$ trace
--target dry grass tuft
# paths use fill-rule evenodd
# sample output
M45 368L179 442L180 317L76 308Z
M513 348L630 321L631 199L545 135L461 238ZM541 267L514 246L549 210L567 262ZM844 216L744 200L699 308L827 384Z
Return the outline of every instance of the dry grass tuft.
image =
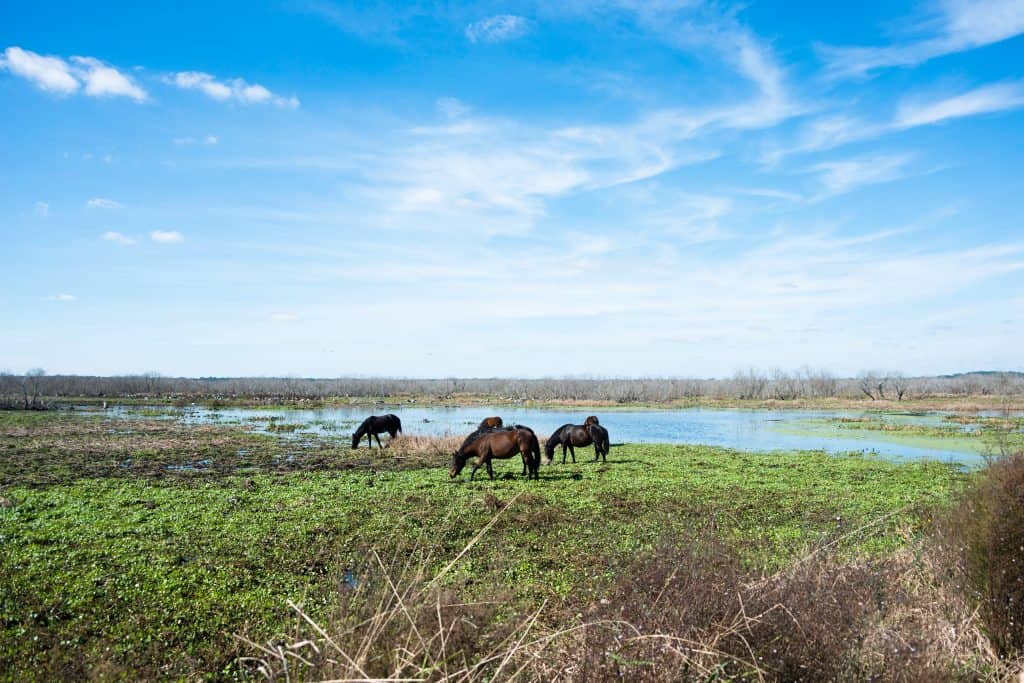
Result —
M841 538L826 542L784 570L767 576L747 568L741 549L714 528L668 535L654 549L626 566L604 597L590 604L550 608L541 600L529 614L510 614L501 595L488 602L469 602L441 580L496 523L529 520L549 509L544 496L525 492L507 501L486 493L483 503L495 513L473 540L435 575L429 576L424 568L438 564L427 555L402 554L386 564L375 551L368 566L341 581L339 606L322 627L294 604L300 626L292 638L261 644L242 638L253 655L243 659L247 670L271 681L309 680L452 681L683 681L692 680L823 681L846 680L899 681L943 680L1008 681L1024 676L1024 660L1020 647L1020 549L1024 506L1024 457L991 463L948 516L941 516L926 538L907 537L904 549L880 559L846 558L837 552ZM873 534L885 517L852 533Z
M958 504L945 516L940 516L936 526L938 553L945 569L946 578L955 591L965 595L977 607L978 615L999 654L1007 658L1024 654L1024 454L1017 453L992 460L971 484Z

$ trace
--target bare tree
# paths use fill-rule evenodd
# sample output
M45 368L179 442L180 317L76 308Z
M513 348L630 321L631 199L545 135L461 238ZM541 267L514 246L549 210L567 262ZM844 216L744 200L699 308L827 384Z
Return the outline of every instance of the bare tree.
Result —
M41 397L42 379L46 373L42 368L33 368L26 372L21 381L21 388L23 400L23 405L25 410L42 407Z
M902 401L909 387L909 381L901 372L890 372L887 377L889 386L896 395L898 401Z
M873 400L885 399L884 388L884 380L879 373L871 371L863 371L858 377L858 386L861 392Z
M758 399L762 397L767 383L767 379L763 374L751 367L744 371L737 371L734 376L733 380L736 386L737 393L737 397L741 399Z

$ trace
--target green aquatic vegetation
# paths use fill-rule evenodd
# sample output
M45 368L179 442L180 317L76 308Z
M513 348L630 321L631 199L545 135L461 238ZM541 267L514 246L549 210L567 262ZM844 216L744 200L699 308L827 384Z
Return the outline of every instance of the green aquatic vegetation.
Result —
M283 433L288 433L298 431L298 430L307 428L307 425L300 423L283 423L275 421L271 421L266 425L265 429L270 432Z
M359 564L369 546L405 553L429 552L437 566L455 555L505 502L522 493L481 541L457 563L445 580L490 599L495 593L510 596L510 609L535 609L543 599L554 605L599 598L638 554L652 549L667 530L712 526L741 549L749 567L771 572L827 540L847 554L883 554L901 546L920 521L919 510L947 498L966 476L953 467L927 462L900 464L863 456L831 456L817 452L762 455L701 446L631 445L613 448L607 465L542 466L540 482L522 480L518 462L498 462L496 481L449 479L441 456L395 464L396 457L313 442L308 451L293 454L301 464L275 470L289 447L276 438L235 427L188 427L171 422L135 421L130 435L108 434L109 421L0 417L0 472L5 478L0 527L0 678L16 680L90 676L103 671L147 677L233 676L234 632L269 637L289 623L285 600L301 601L313 617L328 606L342 569ZM37 460L31 477L16 474L24 459ZM208 464L171 475L167 464L192 465ZM260 468L240 476L238 466Z
M923 423L917 416L902 414L879 413L864 416L809 419L779 427L780 431L793 434L830 436L851 439L889 442L914 447L985 455L1024 447L1024 433L1008 433L990 428L966 429L960 424L944 424L941 416L929 414Z

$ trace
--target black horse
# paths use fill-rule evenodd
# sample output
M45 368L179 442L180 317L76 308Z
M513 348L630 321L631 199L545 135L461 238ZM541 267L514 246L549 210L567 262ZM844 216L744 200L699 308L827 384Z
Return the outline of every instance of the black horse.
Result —
M383 449L378 434L387 432L393 440L398 433L402 432L401 420L394 413L381 416L371 416L365 419L356 431L352 436L352 449L357 449L360 441L364 436L368 437L370 448L375 437L379 448Z
M588 424L580 425L566 424L555 430L544 446L548 464L554 460L554 451L557 444L562 447L563 455L562 464L565 464L567 449L572 457L572 463L576 462L575 457L574 446L588 446L593 444L595 449L595 462L600 458L604 463L610 448L608 431L604 427L594 422Z

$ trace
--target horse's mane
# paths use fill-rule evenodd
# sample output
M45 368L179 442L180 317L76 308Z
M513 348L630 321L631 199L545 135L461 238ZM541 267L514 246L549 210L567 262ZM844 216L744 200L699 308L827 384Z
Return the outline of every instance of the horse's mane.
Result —
M570 423L566 423L555 430L554 431L545 444L545 454L551 460L553 457L555 447L561 443L562 438L562 434L565 429L574 426Z
M466 437L459 448L456 454L461 454L465 448L482 436L489 433L504 432L509 432L521 429L527 431L535 436L535 432L531 428L524 425L514 424L509 426L495 427L490 427L482 426L477 428Z

